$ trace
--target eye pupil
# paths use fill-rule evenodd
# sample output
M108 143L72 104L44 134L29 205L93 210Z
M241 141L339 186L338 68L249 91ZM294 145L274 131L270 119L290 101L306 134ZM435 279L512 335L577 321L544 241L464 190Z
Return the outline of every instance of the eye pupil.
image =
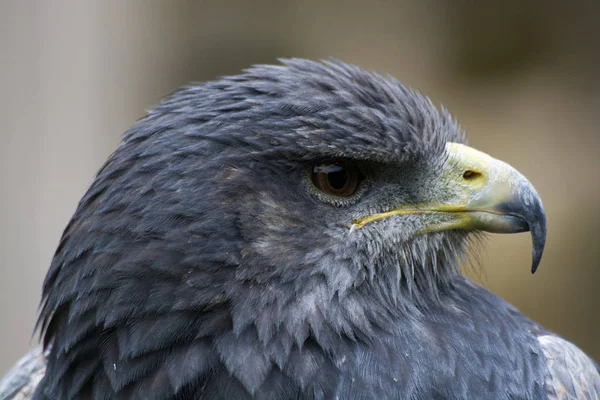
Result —
M322 162L314 166L313 170L312 179L315 186L320 190L326 194L341 197L350 197L356 192L362 179L364 178L360 170L353 162L344 160L334 160Z
M346 186L348 179L348 174L346 170L341 167L339 169L328 174L327 174L329 185L333 188L337 190L341 190Z

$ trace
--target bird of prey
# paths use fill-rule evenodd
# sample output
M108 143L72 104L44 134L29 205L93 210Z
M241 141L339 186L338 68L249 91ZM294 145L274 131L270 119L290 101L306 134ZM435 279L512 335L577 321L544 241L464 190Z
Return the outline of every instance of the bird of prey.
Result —
M531 231L533 246L533 272L540 262L545 242L546 219L540 198L528 180L509 165L468 146L460 128L445 109L439 110L426 97L402 85L400 81L333 60L318 63L294 58L275 66L256 66L239 75L181 88L126 132L121 144L99 171L64 232L44 282L39 324L44 346L27 355L6 377L0 388L0 399L402 399L599 399L600 377L595 364L576 346L531 321L501 299L462 276L459 267L482 232L511 233Z

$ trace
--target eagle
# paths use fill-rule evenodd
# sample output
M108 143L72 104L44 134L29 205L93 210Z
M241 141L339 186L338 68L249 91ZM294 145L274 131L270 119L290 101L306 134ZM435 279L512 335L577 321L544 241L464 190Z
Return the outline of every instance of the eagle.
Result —
M540 197L530 182L513 167L467 145L462 129L445 108L438 109L427 97L401 84L398 80L332 59L318 62L288 58L277 65L256 65L240 74L180 88L125 132L120 145L98 172L63 233L44 282L38 327L43 342L12 369L0 385L0 399L396 399L599 399L600 377L597 365L576 346L522 315L511 305L464 277L460 268L486 233L532 233L532 273L540 263L546 238L546 218Z

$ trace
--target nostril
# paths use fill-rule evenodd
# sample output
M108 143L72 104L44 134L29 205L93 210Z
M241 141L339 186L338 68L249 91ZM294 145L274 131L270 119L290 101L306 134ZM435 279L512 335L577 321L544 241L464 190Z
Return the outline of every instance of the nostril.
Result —
M472 180L476 179L481 176L481 173L475 171L469 170L468 170L463 173L463 178L466 180Z

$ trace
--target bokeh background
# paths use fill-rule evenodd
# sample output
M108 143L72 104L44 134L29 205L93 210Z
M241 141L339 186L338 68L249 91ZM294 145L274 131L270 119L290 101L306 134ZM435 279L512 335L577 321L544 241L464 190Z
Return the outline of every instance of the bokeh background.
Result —
M597 293L600 287L600 130L600 45L600 1L519 0L487 1L275 1L155 1L1 0L0 5L0 375L37 340L32 335L42 281L62 231L97 169L120 141L120 135L151 106L182 84L233 74L255 63L274 63L278 57L326 58L331 56L394 76L448 107L466 129L472 145L512 164L532 181L545 202L549 231L545 257L536 276L530 274L530 238L526 235L490 236L477 267L468 270L479 282L549 328L570 339L600 362L600 297Z

